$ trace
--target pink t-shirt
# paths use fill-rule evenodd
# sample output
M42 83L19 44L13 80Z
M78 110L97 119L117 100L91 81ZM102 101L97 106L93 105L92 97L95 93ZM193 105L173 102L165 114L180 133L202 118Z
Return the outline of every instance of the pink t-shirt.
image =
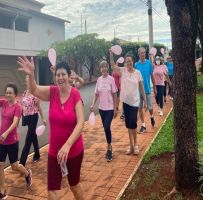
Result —
M155 80L155 85L159 85L164 86L165 76L167 73L167 69L165 65L154 65L154 74L153 72Z
M71 90L70 95L66 102L62 105L61 104L59 92L59 88L56 86L50 86L50 103L49 110L50 132L49 154L55 157L57 156L58 152L71 135L77 123L77 120L75 108L76 104L80 101L82 101L79 91L75 88L72 87ZM82 135L79 136L79 137L72 146L68 155L68 158L72 158L75 157L80 154L83 150L84 149Z
M139 107L140 101L139 83L140 82L142 81L142 76L140 72L141 71L136 70L132 73L129 73L126 67L122 67L124 68L121 68L121 85L120 100L125 103L131 106L138 107Z
M24 116L35 115L33 114L38 113L39 109L38 111L38 105L39 99L26 91L25 91L23 95L22 101L23 115Z
M107 77L100 76L97 81L95 90L95 94L99 95L99 109L104 110L112 110L114 109L114 105L113 94L117 92L117 89L114 78L112 76L108 75Z
M1 126L0 135L1 135L10 127L13 122L14 117L18 117L20 119L22 111L21 106L19 103L16 103L12 105L9 105L8 101L3 99L1 99L0 102L0 107L2 107L1 122ZM9 134L5 141L4 140L3 145L7 145L17 143L19 139L18 140L17 127L15 127Z
M120 90L120 75L119 75L113 71L112 74L113 79L114 77L115 83L116 85L118 90Z

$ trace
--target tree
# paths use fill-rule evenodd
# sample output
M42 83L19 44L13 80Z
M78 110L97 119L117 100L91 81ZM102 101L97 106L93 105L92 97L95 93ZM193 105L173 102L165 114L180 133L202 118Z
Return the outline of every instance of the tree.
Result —
M176 189L190 188L196 186L198 182L198 171L197 169L198 163L197 124L196 101L196 79L195 56L195 47L197 34L198 16L197 0L165 0L168 13L170 17L170 21L172 36L172 52L174 64L174 126L175 148L175 171Z
M110 42L107 42L103 39L97 39L98 35L95 33L91 34L78 35L72 39L69 39L64 42L59 43L55 43L51 46L56 49L57 55L60 59L64 60L64 59L68 61L78 73L82 75L82 67L84 67L88 70L89 74L89 80L91 81L92 77L95 68L99 63L100 60L108 55L108 49L110 48L111 44Z

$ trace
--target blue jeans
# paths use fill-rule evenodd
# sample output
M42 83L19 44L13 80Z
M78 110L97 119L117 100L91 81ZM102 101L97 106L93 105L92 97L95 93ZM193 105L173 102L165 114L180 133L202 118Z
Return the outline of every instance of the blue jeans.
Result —
M108 144L111 144L112 140L111 130L110 128L111 124L114 114L114 110L103 110L99 109L99 111L101 118L105 133L106 137L106 140Z

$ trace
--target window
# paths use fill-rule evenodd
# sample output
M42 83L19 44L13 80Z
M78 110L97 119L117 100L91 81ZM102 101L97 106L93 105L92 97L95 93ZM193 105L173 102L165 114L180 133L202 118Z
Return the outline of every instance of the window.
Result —
M13 23L14 17L12 16L6 15L8 14L0 13L0 27L3 28L9 29L13 29Z
M15 22L15 30L26 32L28 32L28 28L29 20L27 18L19 17L18 17Z

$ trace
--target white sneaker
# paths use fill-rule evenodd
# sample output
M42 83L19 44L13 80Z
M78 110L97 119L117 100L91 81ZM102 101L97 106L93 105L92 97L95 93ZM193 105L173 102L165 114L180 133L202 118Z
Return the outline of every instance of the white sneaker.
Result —
M161 110L159 106L158 107L158 112L160 113Z
M163 112L164 111L160 110L159 115L162 116L163 116Z
M134 147L134 152L133 153L134 155L138 155L139 153L139 149L137 145Z

